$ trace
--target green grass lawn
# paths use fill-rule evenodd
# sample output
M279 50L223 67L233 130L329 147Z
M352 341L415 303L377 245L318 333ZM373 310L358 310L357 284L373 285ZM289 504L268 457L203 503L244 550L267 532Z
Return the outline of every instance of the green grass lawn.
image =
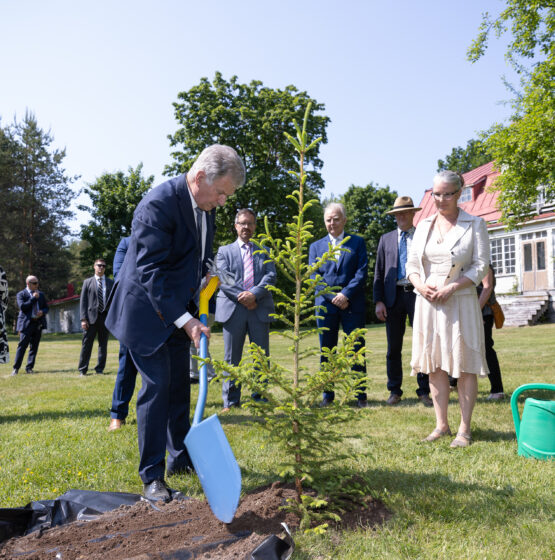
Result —
M405 377L403 401L395 408L386 407L385 328L372 326L367 333L370 408L358 411L354 421L342 427L349 436L345 443L357 452L356 458L342 466L363 476L370 482L374 496L384 501L394 515L383 527L316 536L298 535L296 558L393 558L547 559L555 556L554 503L555 463L519 457L508 399L499 403L484 400L490 390L487 379L479 381L479 395L473 418L473 445L466 449L450 450L450 438L430 445L419 441L435 427L433 410L425 408L416 400L416 378ZM138 456L134 398L127 426L117 432L107 433L111 398L117 367L118 343L111 338L106 374L79 378L77 371L80 335L44 335L33 375L10 376L12 365L0 365L0 507L19 507L30 501L53 498L72 488L141 493L142 486L137 474ZM506 393L527 382L555 382L555 325L542 325L528 328L504 328L494 333ZM240 409L220 418L242 471L244 492L273 481L279 456L259 427L248 424L249 413ZM169 483L189 495L203 496L197 477L173 477ZM277 334L271 338L272 355L285 363L292 361L286 340ZM206 412L207 416L221 409L220 385L210 386ZM215 359L223 356L222 335L214 334L210 347ZM459 418L456 394L451 394L450 424L456 430ZM404 358L407 373L410 354L410 328ZM10 338L11 360L15 356L16 338ZM553 398L553 394L545 393L539 398ZM195 400L197 386L192 386Z

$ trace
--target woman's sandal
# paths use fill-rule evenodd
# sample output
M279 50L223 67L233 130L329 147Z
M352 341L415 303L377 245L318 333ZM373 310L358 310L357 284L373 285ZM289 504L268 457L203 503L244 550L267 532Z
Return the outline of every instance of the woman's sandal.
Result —
M442 431L437 428L436 428L425 438L420 441L425 442L431 442L435 441L440 438L445 436L452 435L452 433L450 429L448 427L446 431Z
M451 442L450 447L452 448L467 447L471 444L472 440L471 435L462 432L458 432L454 440Z

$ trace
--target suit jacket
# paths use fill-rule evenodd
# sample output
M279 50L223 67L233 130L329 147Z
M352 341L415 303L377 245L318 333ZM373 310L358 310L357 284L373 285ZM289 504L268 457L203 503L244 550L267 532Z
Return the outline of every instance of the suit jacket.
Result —
M153 355L175 331L174 321L187 312L200 284L198 265L202 249L196 233L196 224L185 174L157 186L146 194L135 210L127 254L111 295L106 323L108 328L116 338L131 350L142 356ZM214 212L206 214L206 233L205 258L211 258L214 229Z
M80 315L81 321L85 320L90 324L96 323L98 316L98 297L96 276L92 276L84 281L81 293L80 304ZM104 276L105 280L105 290L104 299L105 307L114 283L114 281Z
M119 272L123 264L129 245L130 236L122 238L119 243L114 256L113 265L113 269L114 279L116 279Z
M329 261L323 264L318 273L322 276L325 283L330 286L341 286L341 291L349 300L348 311L365 312L365 288L368 271L368 257L364 239L357 235L345 233L345 237L351 237L341 246L349 250L341 253L338 262ZM329 249L329 235L311 244L309 251L309 264L311 265ZM315 304L325 306L328 312L340 312L339 308L331 303L334 295L329 294L321 296L317 294Z
M449 272L442 277L442 285L446 285L462 276L467 276L476 286L471 286L455 291L454 295L476 294L476 287L480 283L487 273L490 260L489 238L485 221L481 218L473 216L460 209L457 222L445 236L443 243L447 243L451 254L451 266ZM426 280L422 259L424 249L437 215L437 213L419 222L417 226L407 261L406 270L407 277L414 273L419 273L421 280Z
M244 291L243 284L243 262L241 249L236 241L219 248L216 258L217 267L225 270L235 276L235 283L231 286L221 284L216 300L216 309L215 320L224 323L231 317L237 307L243 305L237 302L238 295ZM253 246L253 260L254 286L248 290L256 296L257 306L253 311L261 322L270 322L269 314L274 313L274 306L272 294L267 288L268 285L275 285L276 279L275 265L271 262L264 263L265 259L264 255L256 252L256 246Z
M17 331L26 334L32 322L34 303L36 300L26 288L17 294L16 298L18 307L20 309L17 320ZM49 310L46 298L43 292L39 290L38 309L44 313L38 320L43 329L47 329L47 324L46 315Z
M373 298L375 303L382 302L388 307L393 307L396 297L397 275L399 257L398 252L398 228L381 236L379 242L377 252L373 288Z

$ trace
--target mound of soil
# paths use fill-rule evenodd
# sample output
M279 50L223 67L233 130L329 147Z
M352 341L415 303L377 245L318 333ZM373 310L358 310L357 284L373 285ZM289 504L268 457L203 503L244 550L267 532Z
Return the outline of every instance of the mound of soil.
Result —
M283 533L281 522L287 523L292 531L297 527L297 519L279 508L285 504L285 500L295 495L293 487L275 482L271 487L261 488L243 497L232 523L226 525L215 518L206 502L192 499L175 500L167 504L157 504L155 509L147 502L139 502L132 506L123 506L100 516L95 520L84 522L76 522L5 541L0 549L0 559L45 560L126 560L241 559L250 558L250 553L269 535ZM382 523L391 515L382 503L368 496L365 506L344 514L340 528L371 527Z

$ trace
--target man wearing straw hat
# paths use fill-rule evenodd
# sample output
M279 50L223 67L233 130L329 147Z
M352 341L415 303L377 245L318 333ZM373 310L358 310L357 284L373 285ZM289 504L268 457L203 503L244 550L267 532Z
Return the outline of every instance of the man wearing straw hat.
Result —
M400 402L403 392L401 388L403 378L402 363L402 348L407 316L412 327L416 295L413 287L406 277L405 266L415 229L413 225L414 214L422 208L415 208L412 199L406 195L396 198L392 211L386 213L395 217L397 224L396 229L381 236L377 252L373 290L374 301L376 306L375 311L378 319L386 323L387 348L387 388L390 392L387 404L391 406ZM427 407L433 406L429 393L429 382L427 374L418 373L417 378L418 388L416 392L419 400Z

